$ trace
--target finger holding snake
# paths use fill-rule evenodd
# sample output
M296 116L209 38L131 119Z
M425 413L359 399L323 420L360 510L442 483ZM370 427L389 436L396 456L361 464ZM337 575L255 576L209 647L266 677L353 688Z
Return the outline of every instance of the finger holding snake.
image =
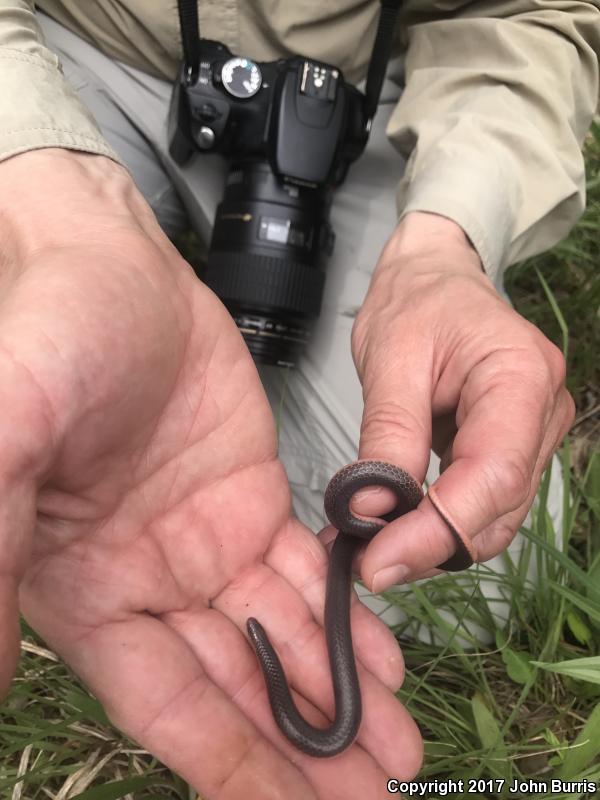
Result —
M403 218L381 256L364 303L356 318L352 340L354 359L363 388L364 406L358 457L382 459L403 467L420 481L424 479L432 441L440 451L445 469L416 509L391 524L370 543L359 564L366 585L375 592L428 574L457 550L456 532L476 560L484 561L500 553L513 539L533 500L544 467L572 422L575 406L565 387L565 360L558 349L502 299L482 269L478 255L456 223L434 215L414 213ZM353 500L352 509L357 514L378 515L391 501L384 491Z

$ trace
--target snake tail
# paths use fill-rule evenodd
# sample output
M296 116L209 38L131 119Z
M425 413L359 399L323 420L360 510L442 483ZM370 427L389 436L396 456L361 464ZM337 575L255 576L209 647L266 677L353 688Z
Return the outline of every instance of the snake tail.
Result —
M325 627L335 703L335 717L328 728L318 728L306 721L300 713L292 697L281 662L262 625L254 617L247 620L247 630L263 673L274 718L280 730L294 746L310 756L321 758L331 757L340 753L353 743L358 733L362 716L362 708L359 681L353 652L350 620L351 574L353 555L362 541L352 536L338 536L335 541L330 562L325 605Z

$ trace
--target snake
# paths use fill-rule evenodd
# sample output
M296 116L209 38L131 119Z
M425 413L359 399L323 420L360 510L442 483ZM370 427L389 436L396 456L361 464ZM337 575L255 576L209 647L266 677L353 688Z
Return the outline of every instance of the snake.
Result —
M324 505L327 518L339 532L332 547L327 576L324 623L335 704L335 717L327 728L315 727L302 716L293 699L281 662L262 625L254 618L247 619L247 632L262 671L274 720L285 737L298 749L310 756L318 758L333 757L348 748L356 739L362 719L362 704L360 687L353 649L350 615L352 588L352 562L359 548L374 537L385 525L417 507L424 497L420 484L404 469L384 461L359 460L344 467L334 474L325 491ZM393 510L375 520L355 517L350 510L350 501L358 490L372 485L383 486L392 490L397 498ZM453 571L470 566L472 561L462 538L443 515L459 547L457 553L439 567Z

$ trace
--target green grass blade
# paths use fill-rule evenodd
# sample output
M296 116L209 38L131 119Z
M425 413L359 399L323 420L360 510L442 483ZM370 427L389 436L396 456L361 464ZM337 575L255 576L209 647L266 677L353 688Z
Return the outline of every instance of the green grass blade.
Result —
M600 656L594 656L582 658L574 659L558 662L542 662L532 661L531 664L548 671L568 676L575 679L597 684L600 684Z
M506 762L507 754L507 748L502 736L500 726L486 704L481 693L476 692L471 699L471 707L477 732L482 745L487 751L487 756L490 760L488 764L489 770L505 777L511 766Z
M576 592L552 581L549 581L549 585L557 592L570 602L588 615L593 620L600 623L600 604L596 603L587 599Z
M584 726L573 743L557 773L557 777L564 779L570 779L579 775L583 769L589 766L600 752L600 703L593 710Z
M562 335L562 350L566 360L568 356L569 344L569 330L566 322L553 293L539 269L537 266L535 270L538 278L542 286L560 328Z

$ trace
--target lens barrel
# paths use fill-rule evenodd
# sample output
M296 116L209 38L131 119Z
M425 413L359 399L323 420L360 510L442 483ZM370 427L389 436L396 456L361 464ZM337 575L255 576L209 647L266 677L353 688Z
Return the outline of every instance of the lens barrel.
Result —
M274 174L266 161L253 160L235 164L229 174L223 200L218 206L206 268L201 277L226 305L242 334L256 362L284 366L294 366L309 337L310 322L319 316L325 278L323 263L333 248L333 233L328 221L332 192L323 189L285 184Z

